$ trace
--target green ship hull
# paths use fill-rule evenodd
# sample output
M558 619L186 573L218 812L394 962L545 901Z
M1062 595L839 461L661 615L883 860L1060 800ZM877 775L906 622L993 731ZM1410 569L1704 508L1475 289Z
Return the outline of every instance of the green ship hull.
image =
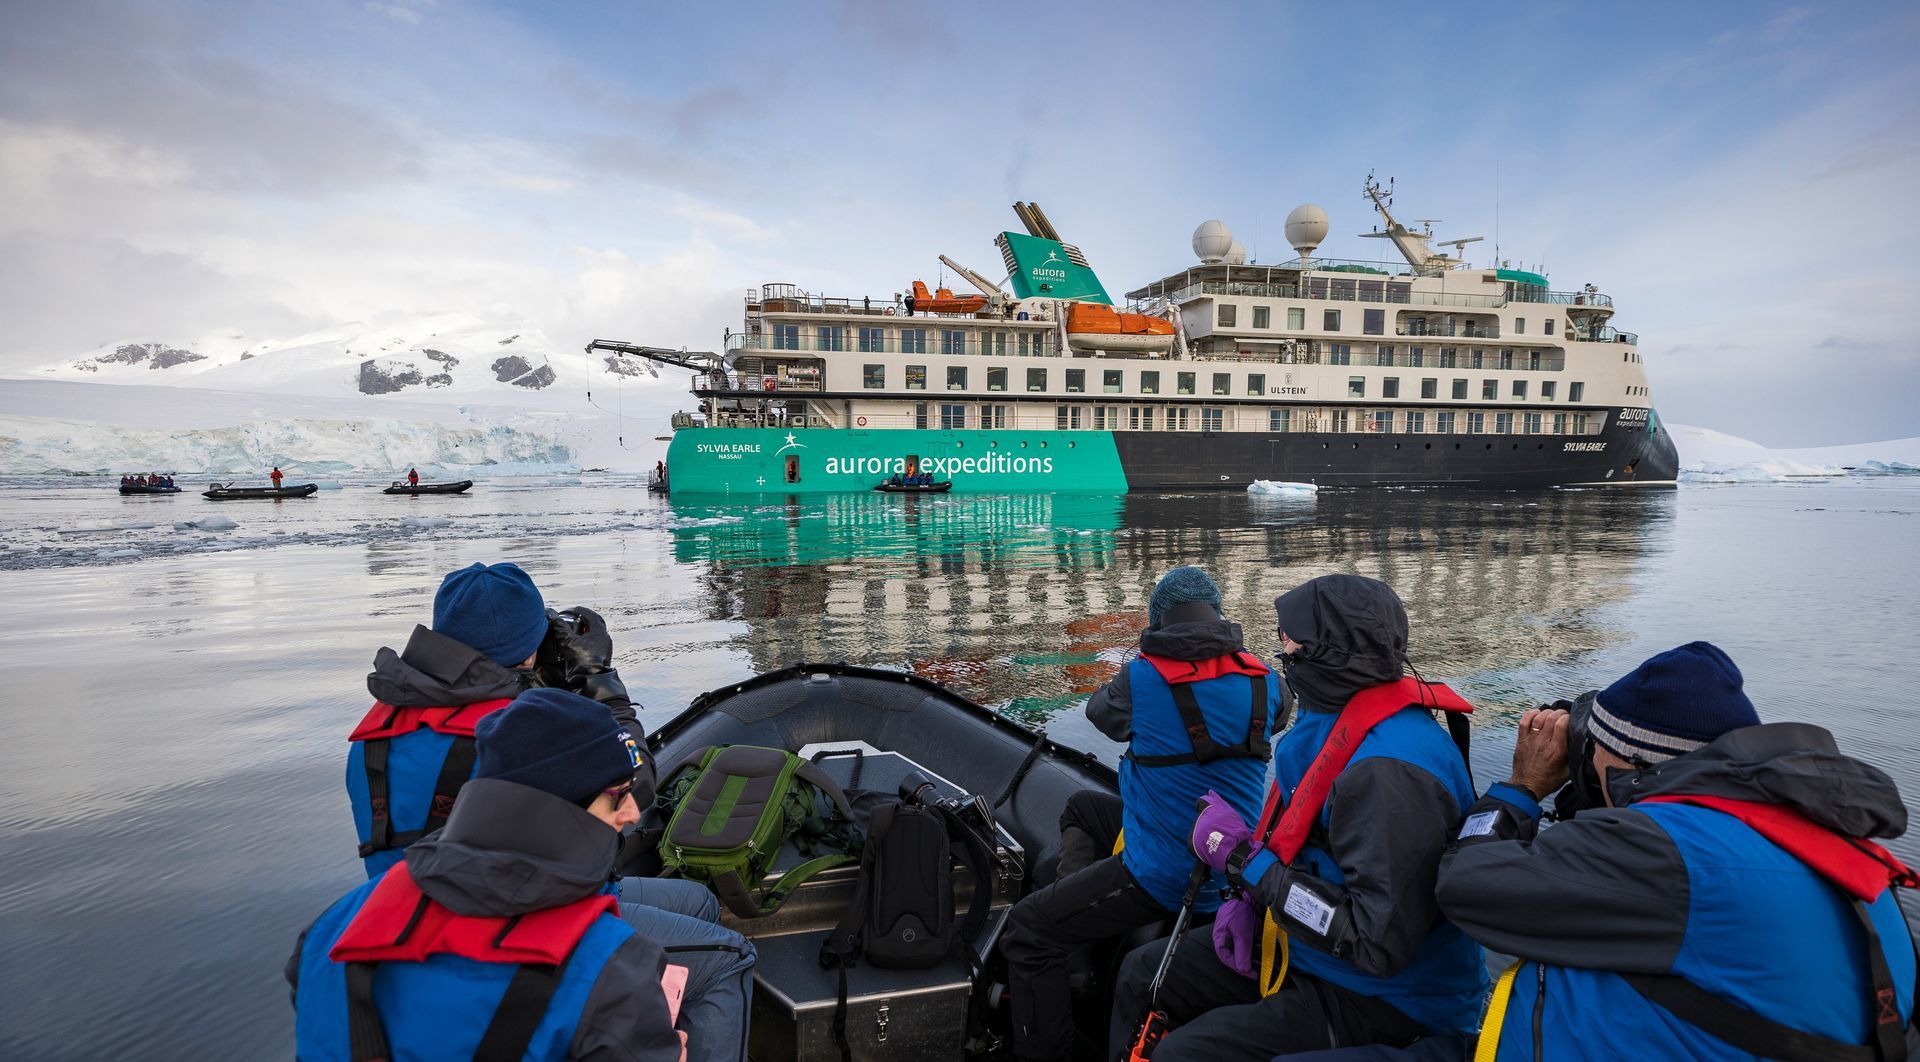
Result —
M1129 488L1112 433L996 430L703 428L675 432L667 457L672 494L813 494L871 490L904 469L910 456L938 481L952 481L954 493L1088 492L1123 493Z

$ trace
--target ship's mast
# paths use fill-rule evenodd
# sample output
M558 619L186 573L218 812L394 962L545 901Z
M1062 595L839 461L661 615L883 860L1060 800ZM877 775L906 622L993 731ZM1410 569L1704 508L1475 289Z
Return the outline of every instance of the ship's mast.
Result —
M1383 187L1370 173L1365 183L1365 193L1386 224L1386 230L1360 234L1364 237L1389 239L1403 255L1416 275L1436 277L1446 270L1463 266L1461 259L1432 251L1429 245L1433 237L1432 226L1438 219L1424 221L1419 231L1409 229L1391 215L1392 182ZM1476 236L1444 243L1461 251L1467 243L1479 241L1483 237Z

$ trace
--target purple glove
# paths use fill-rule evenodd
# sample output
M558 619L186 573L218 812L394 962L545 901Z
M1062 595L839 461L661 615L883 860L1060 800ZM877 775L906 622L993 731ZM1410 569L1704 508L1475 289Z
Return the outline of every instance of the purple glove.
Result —
M1197 817L1191 838L1192 851L1216 872L1224 871L1228 857L1235 847L1250 838L1251 830L1243 821L1237 811L1215 792L1210 790L1205 797L1207 807Z
M1248 978L1254 978L1259 952L1261 933L1261 908L1254 900L1237 896L1226 901L1219 910L1212 928L1213 943L1217 956L1224 965Z

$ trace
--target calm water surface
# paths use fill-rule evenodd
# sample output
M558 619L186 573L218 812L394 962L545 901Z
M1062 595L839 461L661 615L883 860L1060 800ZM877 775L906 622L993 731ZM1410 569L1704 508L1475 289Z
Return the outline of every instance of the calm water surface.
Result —
M1743 667L1763 718L1812 720L1918 793L1913 606L1919 600L1920 484L1846 481L1653 493L1331 493L1307 503L1231 496L925 498L857 495L733 509L651 498L632 479L591 476L572 481L483 483L470 497L382 498L363 483L297 502L212 504L193 496L123 500L97 481L17 480L0 486L0 659L8 660L0 791L0 1058L288 1057L292 1019L280 970L298 930L361 877L342 781L346 734L368 705L363 680L375 651L427 620L439 575L474 561L513 560L532 572L554 606L591 605L609 618L623 675L655 725L710 688L794 661L837 660L913 669L1090 749L1113 751L1080 717L1077 705L1127 657L1157 575L1179 562L1207 565L1258 652L1274 651L1272 597L1314 574L1354 571L1393 583L1412 613L1414 661L1427 676L1451 681L1479 705L1475 768L1481 784L1504 770L1512 718L1527 705L1604 684L1648 654L1697 637L1719 642ZM173 528L216 512L241 524L228 532ZM1920 852L1911 836L1892 846L1911 862Z

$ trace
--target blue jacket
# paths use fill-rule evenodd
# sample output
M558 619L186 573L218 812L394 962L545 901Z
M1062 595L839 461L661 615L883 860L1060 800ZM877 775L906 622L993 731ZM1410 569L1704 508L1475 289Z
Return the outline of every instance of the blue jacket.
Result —
M1416 707L1389 716L1369 731L1334 782L1319 817L1318 828L1291 866L1280 866L1273 853L1261 850L1247 862L1242 877L1289 935L1291 970L1384 1001L1436 1033L1470 1033L1476 1028L1489 981L1481 948L1440 914L1432 893L1440 859L1474 793L1466 766L1445 727ZM1289 800L1339 717L1303 702L1298 720L1274 748L1273 777L1281 795Z
M484 779L469 783L444 830L406 850L407 868L426 897L466 915L509 918L577 901L601 889L617 851L617 834L569 802L513 783ZM526 1057L533 1059L678 1059L680 1046L659 987L666 960L663 951L617 916L607 912L593 919L562 968L561 979L535 1031ZM420 961L380 961L375 967L372 993L394 1059L471 1058L519 966L439 953ZM375 878L333 903L302 935L286 968L296 1008L296 1051L304 1062L350 1058L345 967L328 954L381 881Z
M1474 807L1443 867L1437 894L1449 916L1489 947L1521 958L1498 1032L1500 1060L1612 1058L1623 1044L1645 1058L1742 1059L1753 1058L1641 995L1617 973L1677 975L1703 990L1803 1032L1863 1045L1873 1026L1865 934L1846 895L1811 868L1727 812L1692 805L1642 802L1650 796L1689 794L1786 805L1844 837L1892 836L1904 829L1906 812L1891 781L1876 769L1841 755L1826 730L1802 724L1770 724L1734 730L1700 750L1638 772L1615 772L1612 808L1596 809L1537 833L1540 806L1524 791L1499 783ZM1913 1017L1915 961L1911 937L1890 888L1866 906L1889 966L1904 1021Z

